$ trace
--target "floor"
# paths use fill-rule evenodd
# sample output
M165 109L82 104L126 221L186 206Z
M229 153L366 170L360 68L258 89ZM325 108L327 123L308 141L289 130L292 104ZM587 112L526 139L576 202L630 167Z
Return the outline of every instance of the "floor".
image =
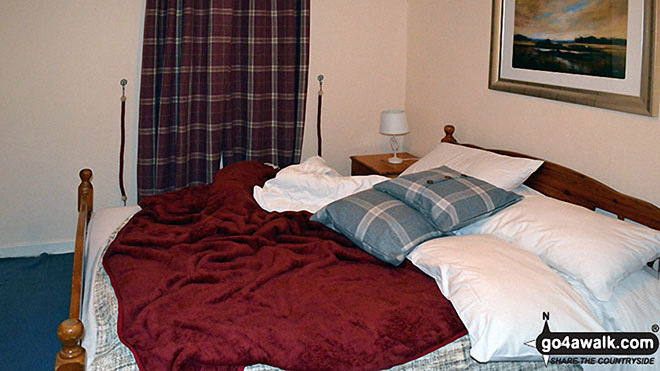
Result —
M61 349L57 333L58 324L68 317L73 259L73 254L49 255L43 254L38 257L26 258L0 258L0 335L0 370L54 370L55 354Z

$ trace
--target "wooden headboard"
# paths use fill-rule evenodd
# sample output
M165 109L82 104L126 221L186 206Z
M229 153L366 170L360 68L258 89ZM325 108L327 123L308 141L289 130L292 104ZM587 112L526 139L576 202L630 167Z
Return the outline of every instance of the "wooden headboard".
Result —
M648 202L621 193L592 178L566 167L544 160L544 163L524 184L548 196L592 209L598 208L614 214L620 219L627 219L660 230L660 208ZM448 124L444 129L445 135L441 142L459 144L480 149L486 149L474 145L459 143L454 136L455 128ZM487 149L491 152L516 157L539 159L534 157L510 151Z

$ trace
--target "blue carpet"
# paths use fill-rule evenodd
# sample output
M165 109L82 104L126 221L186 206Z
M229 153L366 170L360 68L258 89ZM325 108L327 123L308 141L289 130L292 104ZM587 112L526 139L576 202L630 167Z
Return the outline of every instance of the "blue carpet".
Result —
M73 254L49 255L43 254L38 257L28 258L8 258L0 259L0 336L0 370L53 370L56 354L61 346L57 337L57 329L60 323L68 317L72 274Z

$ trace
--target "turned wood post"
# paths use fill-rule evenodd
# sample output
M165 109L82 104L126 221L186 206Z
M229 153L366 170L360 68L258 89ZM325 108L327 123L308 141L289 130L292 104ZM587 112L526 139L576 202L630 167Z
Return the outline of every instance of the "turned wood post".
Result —
M71 318L62 322L58 329L58 337L62 344L62 348L57 354L55 367L56 371L83 371L85 368L86 351L79 345L84 332L82 322L76 318Z
M93 210L93 187L91 183L92 171L89 169L82 169L79 174L81 182L78 188L78 211L80 211L84 200L87 204L88 217L91 217Z
M87 226L93 210L93 187L91 183L92 173L91 169L82 169L79 174L81 182L78 188L78 216L74 255L70 309L69 319L62 322L58 329L58 338L63 346L56 356L55 371L84 371L86 359L85 349L80 345L84 332L84 327L80 319L82 279L82 270L84 249Z
M441 142L451 143L456 144L458 143L456 139L453 136L454 130L455 132L455 127L452 125L445 125L444 129L445 135L441 140Z

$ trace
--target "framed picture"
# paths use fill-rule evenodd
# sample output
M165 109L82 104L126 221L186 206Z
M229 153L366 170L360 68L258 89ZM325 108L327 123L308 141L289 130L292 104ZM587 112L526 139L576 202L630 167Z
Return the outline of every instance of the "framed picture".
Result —
M493 7L489 88L493 89L650 116L658 116L658 89L660 81L656 73L658 66L658 39L656 35L656 23L658 19L657 0L493 0Z

